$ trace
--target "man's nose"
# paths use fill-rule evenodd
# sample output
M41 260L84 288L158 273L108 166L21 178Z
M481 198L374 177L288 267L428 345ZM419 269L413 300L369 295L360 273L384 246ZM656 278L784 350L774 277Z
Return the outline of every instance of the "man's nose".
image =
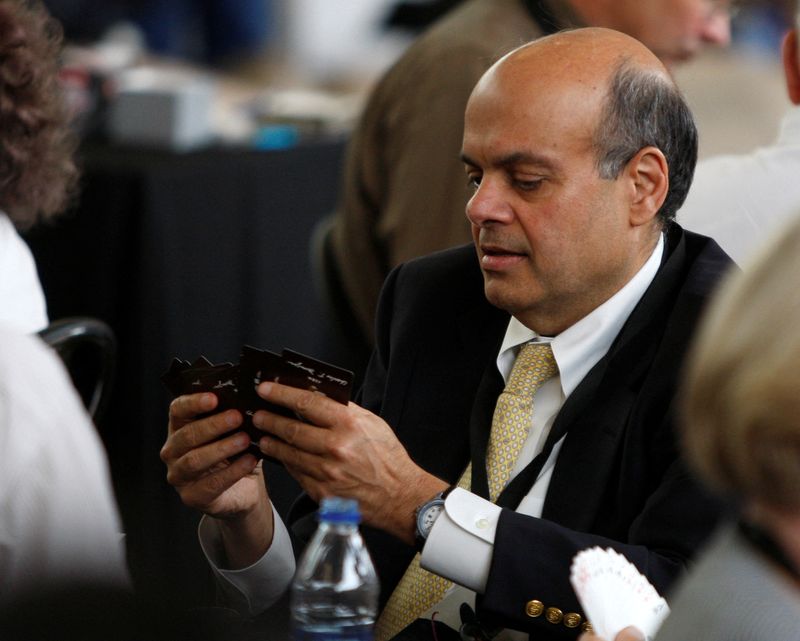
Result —
M726 2L725 7L721 6L712 11L704 22L701 38L704 42L719 46L729 46L731 39L731 14Z
M477 227L482 227L491 222L507 223L513 219L513 209L504 195L504 191L498 180L484 178L478 186L466 205L466 214L470 222Z

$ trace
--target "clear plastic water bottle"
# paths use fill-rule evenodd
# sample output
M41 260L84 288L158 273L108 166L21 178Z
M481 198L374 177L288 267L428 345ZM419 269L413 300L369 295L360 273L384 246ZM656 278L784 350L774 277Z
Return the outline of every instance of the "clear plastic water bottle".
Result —
M360 514L356 500L337 498L327 498L322 500L317 516L319 523L317 530L301 557L292 585L291 602L293 641L372 641L379 589L379 583L370 557L358 529Z

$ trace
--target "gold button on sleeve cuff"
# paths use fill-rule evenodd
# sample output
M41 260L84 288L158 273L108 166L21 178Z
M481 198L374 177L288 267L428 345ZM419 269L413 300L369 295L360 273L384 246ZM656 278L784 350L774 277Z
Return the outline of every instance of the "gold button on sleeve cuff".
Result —
M527 616L534 618L539 616L543 613L544 609L544 605L541 601L535 600L531 600L526 603L525 610Z
M581 630L584 632L593 632L593 627L590 622L586 621L581 626Z
M580 614L573 612L564 615L563 621L564 625L568 628L576 628L581 624L582 618Z
M563 616L563 612L559 609L555 607L548 607L545 613L545 617L548 622L552 624L558 624L562 622Z

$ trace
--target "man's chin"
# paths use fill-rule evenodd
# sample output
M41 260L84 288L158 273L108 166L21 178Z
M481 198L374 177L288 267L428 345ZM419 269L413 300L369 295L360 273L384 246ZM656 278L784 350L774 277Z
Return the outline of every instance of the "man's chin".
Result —
M485 296L489 303L511 314L520 307L520 301L517 293L511 290L506 283L500 281L501 279L484 273L484 290Z

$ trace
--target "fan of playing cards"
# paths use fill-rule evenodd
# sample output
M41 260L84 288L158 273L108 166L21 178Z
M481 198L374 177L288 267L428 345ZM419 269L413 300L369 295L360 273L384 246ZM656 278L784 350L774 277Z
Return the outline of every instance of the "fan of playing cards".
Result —
M263 409L286 416L295 416L290 410L266 401L257 395L256 388L262 381L272 381L298 388L320 392L338 402L346 405L350 399L353 376L351 371L340 368L285 348L280 355L269 351L243 346L239 364L228 363L214 364L202 356L192 362L174 358L168 370L160 378L174 396L204 392L212 392L217 395L218 403L215 413L235 408L242 412L245 421L241 428L251 437L251 445L247 451L259 458L265 458L256 444L264 433L253 426L252 417L256 410Z
M587 617L591 623L596 634L610 641L624 628L632 625L641 630L650 640L670 611L667 603L637 568L622 555L610 548L604 550L596 546L578 553L572 561L570 580Z

